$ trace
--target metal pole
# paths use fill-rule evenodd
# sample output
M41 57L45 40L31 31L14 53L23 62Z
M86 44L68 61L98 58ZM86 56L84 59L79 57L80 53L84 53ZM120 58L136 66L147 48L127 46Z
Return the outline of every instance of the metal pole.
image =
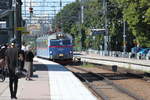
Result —
M60 12L60 24L61 29L59 30L63 31L62 22L62 15ZM62 6L62 1L60 0L60 10L61 13Z
M54 18L53 16L54 20L54 30L56 33L56 17L55 19L56 15L56 9L54 5Z
M14 18L14 12L13 1L10 1L9 3L9 7L12 11L9 15L9 23L8 21L9 25L9 29L13 29L12 30L8 30L9 39L7 40L10 40L13 36L14 38L14 20L13 22Z
M32 13L30 11L30 28L31 26L31 20L32 14L31 16ZM32 8L32 0L30 0L30 8Z
M27 14L26 13L26 0L24 0L24 4L25 16L25 18Z
M83 25L84 21L84 11L83 0L81 0L81 22Z
M17 22L16 27L21 27L22 26L22 22L21 11L22 1L20 0L16 0L16 24ZM18 48L21 49L21 31L17 31L16 34L17 41L18 45Z
M127 22L123 21L123 52L126 52L126 23Z
M14 26L13 24L14 27L13 38L16 38L16 0L13 0L12 7L13 7L13 11L14 13L13 14L14 18L13 16L14 20L14 24L13 22Z
M104 43L104 47L105 55L108 55L109 51L108 46L109 39L108 32L108 27L106 26L108 26L107 13L107 4L106 0L103 0L103 6L104 16L105 26L105 30Z
M82 0L80 0L80 7L81 11L80 9L79 19L80 23L79 21L79 32L81 36L80 39L80 46L81 48L80 48L82 52L82 36L81 28L81 24L83 24L83 4Z
M14 18L14 15L13 17L14 13L15 12L11 12L11 14L9 16L9 29L13 29L12 30L10 30L8 31L9 37L9 39L13 37L14 37L14 28L13 28L14 26L13 27L14 21L13 22Z

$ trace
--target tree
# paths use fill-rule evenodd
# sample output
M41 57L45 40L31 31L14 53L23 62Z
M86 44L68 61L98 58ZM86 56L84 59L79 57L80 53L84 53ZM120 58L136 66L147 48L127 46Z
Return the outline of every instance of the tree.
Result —
M70 33L71 30L70 30L72 26L72 25L76 24L76 23L79 19L78 15L79 16L80 7L78 2L74 2L74 3L69 4L64 7L56 16L53 21L53 29L55 25L57 29L58 28L62 28L63 31L69 33Z
M140 46L145 47L150 47L150 4L149 0L107 0L108 10L107 16L108 22L108 29L110 38L109 47L110 50L117 50L122 51L123 43L123 22L127 23L126 24L126 31L127 51L130 51L130 48L134 46L134 44L140 44ZM62 9L56 16L53 21L55 25L52 26L62 27L63 31L69 33L73 36L75 40L75 44L77 47L82 46L83 49L93 48L94 49L100 49L100 45L104 46L103 38L105 34L97 35L93 38L94 37L89 34L89 30L93 29L94 28L104 28L104 16L103 12L102 1L100 0L89 0L83 3L84 7L84 23L81 24L80 13L81 10L80 6L81 2L79 1L69 4Z
M126 20L128 24L130 29L131 29L131 33L135 36L136 42L140 44L140 46L145 47L150 47L150 23L149 25L150 17L149 13L150 11L150 4L149 0L115 0L116 4L117 2L123 10L123 16L124 20Z

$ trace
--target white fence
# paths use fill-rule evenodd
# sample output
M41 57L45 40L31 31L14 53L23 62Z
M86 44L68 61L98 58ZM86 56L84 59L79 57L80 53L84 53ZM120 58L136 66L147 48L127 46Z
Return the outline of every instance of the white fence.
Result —
M134 54L130 52L126 52L114 51L100 51L96 50L90 49L86 51L84 51L88 54L97 54L101 56L107 56L120 57L126 58L137 59L150 60L150 54L146 55Z

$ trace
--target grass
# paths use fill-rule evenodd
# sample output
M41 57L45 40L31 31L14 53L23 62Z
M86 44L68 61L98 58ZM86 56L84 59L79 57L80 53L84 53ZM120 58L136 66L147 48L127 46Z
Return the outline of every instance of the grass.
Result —
M91 68L95 67L95 65L87 63L82 63L84 64L80 66L82 67Z

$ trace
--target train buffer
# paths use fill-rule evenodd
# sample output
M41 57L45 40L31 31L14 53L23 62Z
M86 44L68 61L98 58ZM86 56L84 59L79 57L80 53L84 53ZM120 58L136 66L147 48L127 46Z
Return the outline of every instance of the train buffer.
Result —
M97 98L81 83L79 79L76 78L72 73L62 66L53 62L45 60L39 58L35 58L34 61L34 66L36 70L33 75L32 80L28 81L23 78L19 79L18 86L18 90L17 94L18 100L97 100ZM7 77L6 80L4 82L0 82L0 100L12 100L10 99L9 84L9 80Z

